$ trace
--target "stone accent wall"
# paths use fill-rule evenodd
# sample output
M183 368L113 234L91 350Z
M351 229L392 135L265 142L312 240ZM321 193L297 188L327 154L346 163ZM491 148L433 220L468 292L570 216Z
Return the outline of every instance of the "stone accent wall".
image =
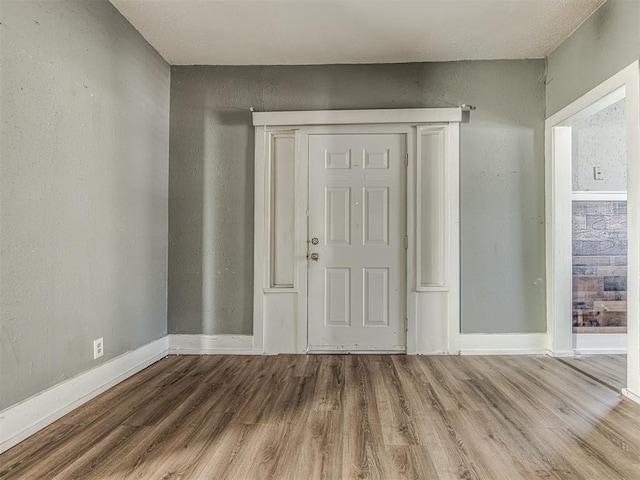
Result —
M627 207L625 201L573 201L573 326L582 332L584 327L616 327L611 331L619 331L626 326L627 274ZM602 328L597 329L602 332Z

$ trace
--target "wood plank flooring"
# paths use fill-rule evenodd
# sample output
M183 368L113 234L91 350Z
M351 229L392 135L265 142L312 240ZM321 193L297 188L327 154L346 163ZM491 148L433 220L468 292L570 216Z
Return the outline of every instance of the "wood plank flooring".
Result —
M596 379L607 385L616 391L620 391L627 386L626 377L627 372L626 355L585 355L580 357L570 358L559 358L557 359Z
M282 355L278 356L185 356L165 358L100 396L0 456L0 479L294 479L491 479L640 479L640 406L554 358L532 356L506 357L429 357L377 355Z

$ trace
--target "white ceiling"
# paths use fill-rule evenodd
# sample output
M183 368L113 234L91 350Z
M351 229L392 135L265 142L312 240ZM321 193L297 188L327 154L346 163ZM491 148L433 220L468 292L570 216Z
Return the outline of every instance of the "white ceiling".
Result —
M266 0L110 0L118 9L171 65L252 65L370 63L539 58L549 54L606 0L290 0L286 1Z

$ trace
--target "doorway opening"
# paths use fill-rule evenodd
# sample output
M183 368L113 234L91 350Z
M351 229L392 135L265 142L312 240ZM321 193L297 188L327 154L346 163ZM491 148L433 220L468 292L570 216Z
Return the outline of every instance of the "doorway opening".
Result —
M607 98L612 104L571 125L572 197L572 347L577 353L610 354L626 355L627 333L627 156L625 98L617 99L622 92L616 92Z
M609 105L603 104L602 109L571 125L572 200L572 347L579 357L570 361L574 367L585 373L590 374L612 388L620 390L626 386L627 314L627 157L625 98L617 99L622 92L616 92L606 98L613 103Z
M547 261L547 299L548 349L554 356L574 358L562 360L613 389L626 391L632 399L638 392L640 371L639 296L626 294L638 290L640 234L637 222L633 221L640 205L639 158L639 142L638 61L625 69L548 119L546 123Z

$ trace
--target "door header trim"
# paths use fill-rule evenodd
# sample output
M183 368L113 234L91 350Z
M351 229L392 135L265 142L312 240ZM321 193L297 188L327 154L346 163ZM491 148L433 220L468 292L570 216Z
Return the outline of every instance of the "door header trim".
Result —
M405 123L409 124L461 122L463 109L459 108L411 108L409 109L383 109L349 110L301 111L253 112L252 117L254 126L330 125L359 124L392 124Z

